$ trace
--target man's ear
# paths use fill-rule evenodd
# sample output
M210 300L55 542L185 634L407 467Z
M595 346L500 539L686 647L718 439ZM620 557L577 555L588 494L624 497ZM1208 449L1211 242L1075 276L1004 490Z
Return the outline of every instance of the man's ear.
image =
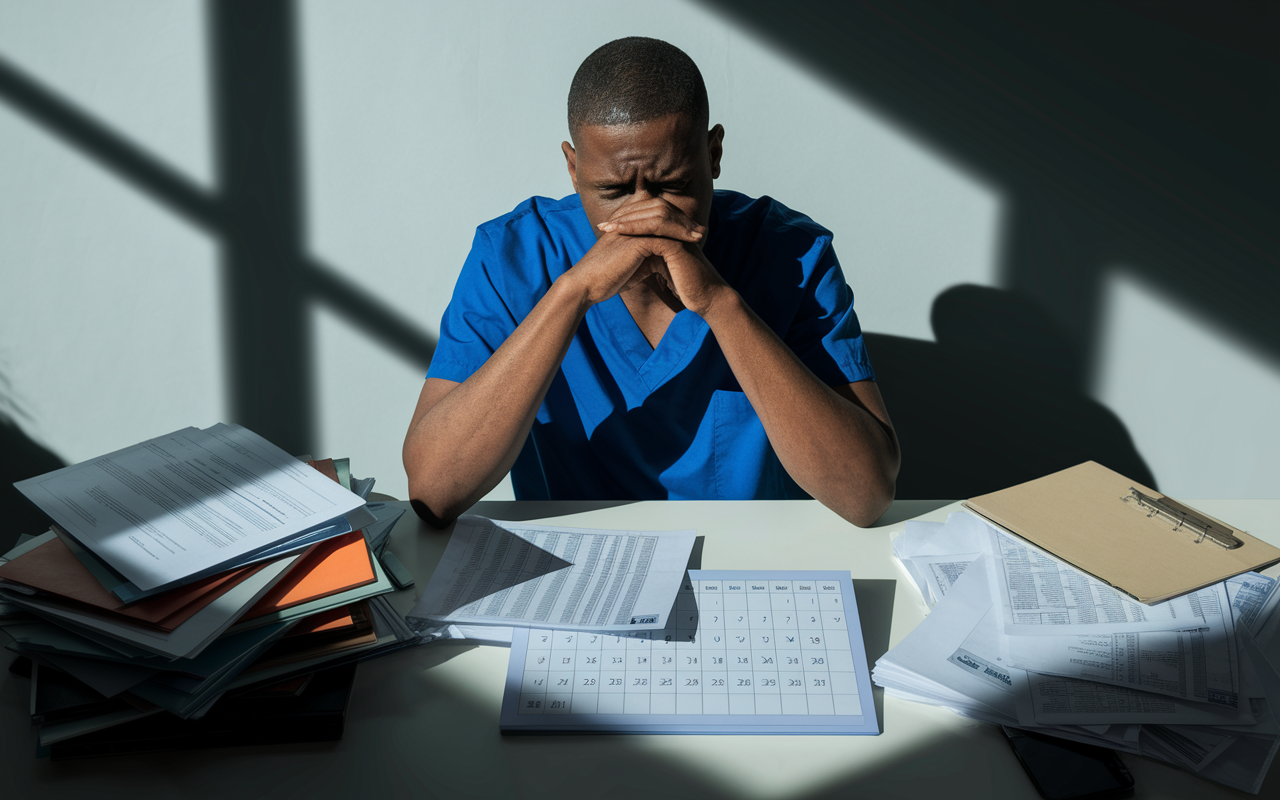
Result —
M713 179L718 179L720 175L720 163L723 151L722 145L724 134L724 128L719 124L715 124L708 133L708 151L711 169L711 175Z
M578 193L578 185L576 175L576 152L572 145L567 141L563 141L561 147L566 160L567 167L575 193Z

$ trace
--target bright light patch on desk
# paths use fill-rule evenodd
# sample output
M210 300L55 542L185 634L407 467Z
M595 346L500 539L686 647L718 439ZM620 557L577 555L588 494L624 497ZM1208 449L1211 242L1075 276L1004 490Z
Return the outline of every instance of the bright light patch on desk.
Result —
M1233 498L1280 498L1280 467L1274 455L1280 450L1280 427L1275 414L1280 405L1280 371L1275 358L1261 353L1214 325L1189 305L1175 299L1126 268L1113 269L1105 280L1097 398L1120 416L1155 476L1160 490L1175 497Z
M885 715L893 720L885 725L910 726L917 730L933 730L934 734L915 737L777 736L701 736L698 748L688 747L683 736L630 736L629 743L652 758L661 758L708 777L708 782L733 798L800 798L818 796L837 790L851 797L917 796L910 788L936 785L939 775L963 770L957 762L964 750L955 743L972 738L972 728L980 724L940 709L922 709L916 704L885 698ZM965 796L982 797L998 796L986 786L977 786L967 783Z

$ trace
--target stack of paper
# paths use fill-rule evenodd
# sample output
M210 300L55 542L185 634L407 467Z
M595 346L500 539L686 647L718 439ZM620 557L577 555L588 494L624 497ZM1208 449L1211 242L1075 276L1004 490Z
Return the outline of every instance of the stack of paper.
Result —
M394 588L378 558L400 510L364 502L373 481L352 479L346 459L301 462L239 426L219 425L205 430L187 429L18 484L56 523L50 532L24 541L0 560L0 627L12 640L9 646L31 670L33 718L42 748L56 757L249 741L299 741L340 735L355 660L420 641L382 596Z
M942 523L909 522L894 544L895 554L932 611L922 624L877 662L872 679L892 695L949 708L962 715L1163 760L1225 785L1256 793L1280 744L1275 709L1280 708L1280 582L1251 572L1160 603L1145 605L968 513L959 513Z

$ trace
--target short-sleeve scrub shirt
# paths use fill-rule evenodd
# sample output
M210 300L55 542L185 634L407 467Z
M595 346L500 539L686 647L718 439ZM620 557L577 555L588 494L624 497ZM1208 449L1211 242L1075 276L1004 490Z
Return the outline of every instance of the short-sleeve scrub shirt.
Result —
M678 312L655 348L650 346L619 295L589 308L537 413L532 429L510 473L517 499L776 499L808 497L782 467L758 418L704 320L689 309ZM769 197L753 199L736 192L715 191L704 253L724 278L819 379L832 386L874 378L849 289L831 245L832 232ZM532 197L507 214L480 226L446 311L428 376L461 382L481 367L546 293L554 281L579 261L596 241L577 194L559 200Z

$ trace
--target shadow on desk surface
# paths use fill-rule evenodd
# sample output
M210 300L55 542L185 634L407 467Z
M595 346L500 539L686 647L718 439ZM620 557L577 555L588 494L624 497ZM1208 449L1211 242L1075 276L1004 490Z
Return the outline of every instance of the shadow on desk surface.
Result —
M638 501L626 500L574 500L569 508L564 501L549 500L545 501L480 501L466 513L484 516L494 519L512 521L530 521L569 514L582 513L628 505Z
M403 796L561 798L608 796L613 800L629 798L781 798L807 800L867 797L1036 798L998 729L932 708L883 698L878 688L872 696L884 737L583 735L504 737L498 731L498 700L506 663L504 651L452 645L408 650L360 665L342 743L265 746L66 762L34 761L25 732L29 729L28 685L18 677L0 673L0 769L17 791L3 793L4 798L160 797L219 798L244 795L247 788L288 787L285 795L324 798ZM869 668L887 649L895 601L893 579L854 580ZM1126 756L1145 796L1194 799L1238 796L1160 764ZM447 538L411 535L403 542L442 551ZM485 512L497 514L503 504L487 504Z
M873 527L885 527L899 524L905 521L910 520L956 502L956 500L897 499L888 511L877 520Z
M854 578L853 582L866 658L866 670L869 675L875 664L889 649L896 585L896 581L884 579L860 579ZM872 689L874 706L881 733L885 731L883 689L873 684Z
M408 797L637 798L787 798L791 800L848 800L852 798L1036 798L998 729L988 724L958 720L905 746L879 750L888 756L867 763L865 753L879 744L868 737L753 736L723 737L588 735L504 737L499 734L492 695L459 680L459 658L474 648L450 646L407 651L360 665L345 738L339 743L266 746L57 762L35 761L24 737L5 736L0 763L15 790L5 798L142 798L181 795L188 798L224 798L288 787L284 795L314 798ZM1194 799L1237 796L1161 764L1126 756L1144 796ZM0 708L8 726L26 725L26 681L0 672ZM890 581L855 582L860 607L877 608ZM876 691L884 735L902 734L902 714L922 707L896 702L887 719ZM734 774L731 764L713 761L726 753L721 744L756 766L748 775ZM869 660L884 648L864 623ZM832 748L848 754L848 770L831 769ZM778 777L767 785L752 784L749 777L773 773Z
M888 757L868 761L864 753L878 745L868 737L760 736L723 737L616 735L498 736L492 708L461 689L443 670L430 669L426 651L412 651L362 666L370 685L386 686L370 709L383 741L412 742L413 750L424 755L418 762L391 763L391 756L346 781L365 795L400 795L415 787L441 797L488 797L565 798L607 796L611 798L788 798L796 800L867 798L1036 798L1036 794L996 726L958 719L931 735L886 751ZM1141 790L1151 796L1192 799L1227 794L1164 765L1125 756L1138 773ZM860 605L877 608L877 595L893 593L890 580L856 585ZM876 705L885 735L903 734L903 718L884 718L878 689ZM756 765L736 775L731 762ZM841 772L838 752L848 752L847 769ZM868 640L869 657L883 647ZM751 782L772 773L777 779ZM916 709L898 702L896 710ZM393 703L389 698L417 698Z
M507 521L534 521L552 517L574 514L628 505L638 501L623 500L593 501L480 501L466 513ZM953 499L900 499L875 523L875 527L894 525L930 512L956 501ZM695 565L690 568L701 568Z

